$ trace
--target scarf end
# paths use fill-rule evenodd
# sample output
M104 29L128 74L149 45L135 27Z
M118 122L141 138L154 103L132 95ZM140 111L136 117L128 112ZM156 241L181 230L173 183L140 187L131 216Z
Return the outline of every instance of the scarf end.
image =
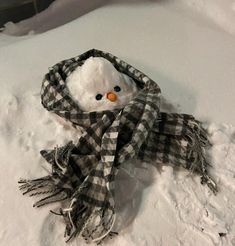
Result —
M64 189L59 188L55 185L53 180L51 176L47 176L40 178L31 180L21 179L17 182L21 185L19 185L19 189L22 191L23 195L35 196L39 195L44 196L44 197L33 204L33 207L40 207L50 203L52 203L64 200L68 198L68 192Z
M29 196L33 196L40 195L45 197L34 203L33 207L40 207L51 203L58 202L63 200L67 200L66 203L70 205L65 208L60 208L59 212L51 211L50 212L56 215L59 215L63 217L65 222L65 234L64 234L67 243L76 237L74 236L80 236L88 243L95 243L99 244L108 238L111 238L118 233L112 231L113 226L116 218L113 207L107 205L100 207L90 204L80 195L81 190L85 187L85 184L81 185L78 193L75 192L73 195L64 189L56 187L55 180L53 180L52 176L47 176L40 178L31 180L21 179L17 182L20 184L19 189L22 191L23 195L28 194Z
M206 157L206 153L205 148L213 146L212 145L208 138L208 134L206 130L204 129L200 123L195 123L194 127L189 127L189 132L188 130L187 136L190 148L187 159L188 159L189 166L189 170L198 172L201 176L201 184L204 185L206 184L211 191L216 195L218 192L218 188L216 183L208 174L208 166L212 166L207 162Z
M209 175L205 174L206 175L201 176L201 184L204 185L206 184L209 188L214 194L215 195L217 195L218 191L218 188L216 183L215 182Z
M69 208L60 209L59 213L52 211L50 211L54 214L62 216L66 225L65 230L64 237L66 238L66 242L73 240L76 236L80 236L88 243L95 243L99 244L108 238L112 238L113 236L118 234L117 232L113 232L112 230L115 220L116 216L113 210L109 208L92 206L88 204L84 204L80 199L72 198L70 204Z

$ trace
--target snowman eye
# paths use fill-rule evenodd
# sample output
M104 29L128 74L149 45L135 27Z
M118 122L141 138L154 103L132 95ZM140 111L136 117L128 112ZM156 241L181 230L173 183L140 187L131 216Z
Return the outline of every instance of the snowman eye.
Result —
M119 86L115 86L114 89L115 92L117 92L121 91L121 88Z
M101 94L97 94L96 96L96 100L101 100L103 96Z

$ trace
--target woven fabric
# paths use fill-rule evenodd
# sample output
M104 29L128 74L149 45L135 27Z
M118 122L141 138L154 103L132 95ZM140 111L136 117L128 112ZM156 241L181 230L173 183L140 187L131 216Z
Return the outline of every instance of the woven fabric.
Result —
M130 65L109 53L93 49L77 57L63 61L50 68L43 81L41 93L42 104L48 110L71 122L74 127L84 127L84 132L77 143L70 142L64 146L49 151L45 150L41 151L42 155L51 166L52 170L51 174L45 177L33 180L21 180L21 190L32 195L45 194L44 198L34 204L38 207L52 202L65 200L68 208L62 208L59 214L64 217L66 225L66 235L69 239L77 235L83 236L88 242L101 240L111 234L111 230L115 220L115 204L113 199L115 190L115 177L120 166L128 160L138 158L147 162L162 163L182 167L200 174L202 178L202 184L206 183L212 191L216 194L217 188L213 180L208 176L207 169L208 164L205 157L205 148L210 146L206 132L202 127L200 122L196 120L192 115L160 112L160 99L161 91L158 85L147 76ZM139 88L137 96L123 108L112 111L90 112L83 112L71 98L66 85L66 79L78 66L82 66L85 60L91 57L102 57L110 61L118 71L131 77Z

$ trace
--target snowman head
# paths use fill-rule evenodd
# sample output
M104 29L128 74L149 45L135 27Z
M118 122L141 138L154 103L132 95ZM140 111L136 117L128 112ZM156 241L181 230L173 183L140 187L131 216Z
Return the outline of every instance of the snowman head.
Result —
M124 74L117 71L114 67L111 62L110 62L104 58L98 57L91 57L87 59L83 65L76 68L67 79L66 82L68 88L71 96L74 100L79 106L81 110L86 111L93 111L112 110L118 108L123 108L137 94L137 87L135 83L131 78Z

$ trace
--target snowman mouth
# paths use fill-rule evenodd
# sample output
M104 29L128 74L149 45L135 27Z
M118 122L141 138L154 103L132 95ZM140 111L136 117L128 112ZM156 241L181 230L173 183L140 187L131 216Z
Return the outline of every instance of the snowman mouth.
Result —
M117 95L115 93L111 92L107 93L107 99L108 99L112 102L118 101L117 100Z

